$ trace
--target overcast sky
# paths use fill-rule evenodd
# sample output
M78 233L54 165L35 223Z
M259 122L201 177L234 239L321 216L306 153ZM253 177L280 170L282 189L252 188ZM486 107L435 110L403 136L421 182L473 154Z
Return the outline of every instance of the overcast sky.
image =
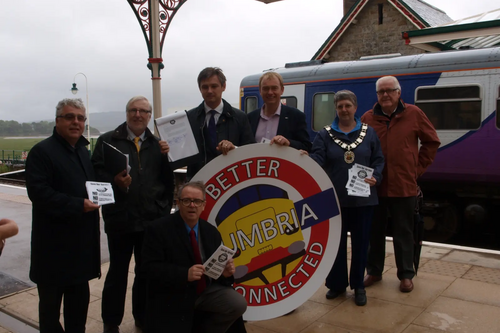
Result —
M0 119L26 122L53 119L56 105L60 99L73 96L70 91L75 74L81 71L88 77L89 113L115 111L123 111L127 100L134 95L143 95L152 100L151 73L147 68L147 47L139 23L126 0L17 0L2 2L0 13ZM288 62L309 60L339 23L343 9L342 0L286 0L267 5L253 0L187 0L173 19L166 37L162 55L165 67L162 73L162 108L164 114L198 105L202 101L195 81L199 71L208 66L217 66L223 69L228 80L224 98L235 105L238 101L239 85L243 77L270 68L281 67ZM443 10L453 19L466 17L500 7L495 0L426 0L431 4ZM85 78L79 74L75 79L80 90L77 96L85 100Z

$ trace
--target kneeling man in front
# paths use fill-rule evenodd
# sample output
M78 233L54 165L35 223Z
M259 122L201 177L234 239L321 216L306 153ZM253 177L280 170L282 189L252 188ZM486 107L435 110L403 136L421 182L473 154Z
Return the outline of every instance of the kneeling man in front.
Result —
M179 190L176 202L179 210L175 213L152 222L146 231L143 248L143 267L148 279L146 329L148 333L168 331L177 332L226 332L233 322L246 311L247 303L243 296L232 288L234 268L234 263L232 259L228 261L222 275L217 279L212 279L203 274L205 270L202 263L216 251L223 241L216 227L199 218L205 207L205 185L201 182L190 182L182 186Z

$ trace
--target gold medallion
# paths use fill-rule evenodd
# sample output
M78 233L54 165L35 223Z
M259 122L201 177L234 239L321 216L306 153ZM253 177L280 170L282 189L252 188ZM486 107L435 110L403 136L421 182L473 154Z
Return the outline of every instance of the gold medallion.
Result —
M355 154L351 151L349 150L344 153L344 158L345 162L349 164L353 163L355 158Z

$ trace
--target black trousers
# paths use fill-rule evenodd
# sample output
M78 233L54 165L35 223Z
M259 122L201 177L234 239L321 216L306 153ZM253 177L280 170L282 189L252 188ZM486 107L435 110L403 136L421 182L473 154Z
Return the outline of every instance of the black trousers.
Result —
M90 294L88 282L65 286L58 286L38 284L37 286L39 297L39 321L41 333L84 333L86 324ZM63 313L65 330L63 329L60 320L60 310L63 297L64 301Z
M339 248L335 262L326 279L326 285L330 290L339 291L345 290L348 285L353 289L364 289L363 281L367 258L368 246L370 238L370 230L373 216L374 206L366 206L362 207L341 207L342 219L342 228ZM349 278L348 280L347 257L347 231L351 232L351 264Z
M413 253L414 245L413 236L414 214L416 199L415 197L379 197L379 206L376 207L371 232L370 243L367 267L367 273L371 275L381 276L384 268L385 252L385 240L388 218L390 213L392 223L393 243L397 268L397 275L400 280L405 278L412 279L415 274L413 266Z
M144 232L131 232L133 233L119 234L107 233L110 263L108 272L106 276L102 297L102 315L103 323L110 325L120 325L124 315L125 302L130 261L133 252L135 260L135 277L132 289L132 312L135 320L144 323L144 318L146 295L146 279L139 275L142 261L142 251Z

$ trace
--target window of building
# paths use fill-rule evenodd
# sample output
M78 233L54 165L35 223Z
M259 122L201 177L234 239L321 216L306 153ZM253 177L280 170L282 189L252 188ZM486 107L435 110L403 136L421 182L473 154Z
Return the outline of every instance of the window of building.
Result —
M383 24L383 4L378 4L378 23L379 25Z
M437 130L474 130L479 128L481 124L481 111L482 107L481 88L479 85L470 85L466 86L443 86L421 87L417 88L416 93L415 104L424 111L427 116Z
M334 102L334 92L330 92L328 93L319 93L314 95L313 100L313 112L312 116L313 124L313 131L320 131L323 127L332 123L335 118L336 114L336 110Z
M290 107L297 108L297 98L292 96L282 96L281 99L281 103L285 105Z
M249 97L246 97L245 100L244 107L245 113L248 113L258 108L258 101L257 97L253 96Z

